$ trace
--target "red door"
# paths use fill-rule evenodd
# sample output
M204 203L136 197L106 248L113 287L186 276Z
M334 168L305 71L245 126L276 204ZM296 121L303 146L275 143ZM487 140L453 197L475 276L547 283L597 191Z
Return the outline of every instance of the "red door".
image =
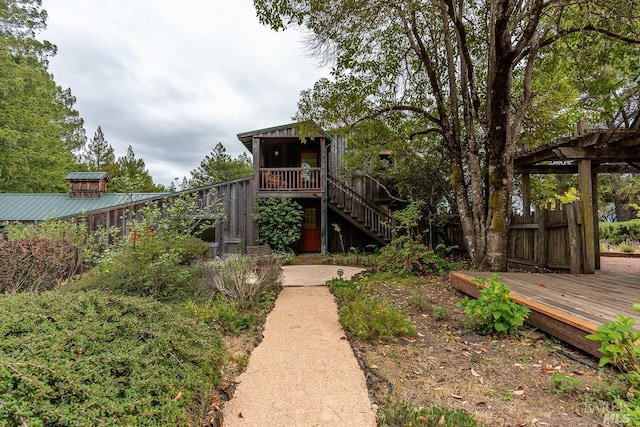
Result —
M318 203L309 202L301 203L304 212L304 216L301 233L300 248L300 252L320 252L320 209Z

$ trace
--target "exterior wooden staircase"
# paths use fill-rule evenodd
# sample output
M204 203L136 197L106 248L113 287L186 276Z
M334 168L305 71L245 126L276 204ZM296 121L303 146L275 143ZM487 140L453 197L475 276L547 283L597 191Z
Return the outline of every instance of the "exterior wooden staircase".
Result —
M381 244L385 244L391 241L394 237L394 229L393 218L389 215L381 210L374 204L340 182L334 177L329 175L327 179L327 194L328 206L336 213Z

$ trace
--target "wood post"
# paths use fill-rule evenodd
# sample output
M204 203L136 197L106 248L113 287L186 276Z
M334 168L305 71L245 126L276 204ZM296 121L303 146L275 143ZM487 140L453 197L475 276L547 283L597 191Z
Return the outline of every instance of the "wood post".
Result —
M587 159L580 159L578 162L578 177L580 196L582 204L582 218L584 234L585 263L584 268L584 274L595 274L595 263L596 255L595 242L596 234L594 220L596 214L594 211L594 204L592 180L592 168L591 160Z
M530 174L522 174L522 192L523 210L525 222L529 222L530 218L531 201Z
M547 242L546 219L546 210L540 209L536 212L537 218L537 222L538 226L537 233L537 253L535 257L537 264L543 268L547 266Z
M598 186L597 173L592 170L592 178L591 176L592 184L593 210L594 219L594 230L595 260L595 269L600 271L600 238L599 229L598 206Z
M583 256L582 255L582 248L579 230L577 222L577 215L581 214L578 202L575 202L568 205L566 205L570 255L570 274L578 274L582 272L581 268Z

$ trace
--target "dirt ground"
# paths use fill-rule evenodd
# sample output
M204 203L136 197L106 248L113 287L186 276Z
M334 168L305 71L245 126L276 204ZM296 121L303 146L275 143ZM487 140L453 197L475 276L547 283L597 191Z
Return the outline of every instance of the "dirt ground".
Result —
M417 339L374 345L351 339L368 372L370 390L376 402L381 406L397 400L404 400L416 406L444 405L469 412L484 426L608 426L606 413L610 408L601 401L607 388L617 381L611 371L603 372L598 369L598 360L577 350L568 347L554 339L531 329L524 331L531 338L498 339L469 332L464 328L464 309L455 305L464 296L458 291L449 287L447 277L416 279L412 285L400 287L384 283L376 283L371 292L380 296L393 306L408 313L417 327Z

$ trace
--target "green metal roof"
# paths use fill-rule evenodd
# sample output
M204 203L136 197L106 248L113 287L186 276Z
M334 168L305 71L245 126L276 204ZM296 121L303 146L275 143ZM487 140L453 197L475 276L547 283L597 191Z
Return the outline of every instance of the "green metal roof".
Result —
M66 193L54 194L22 194L0 193L0 222L9 221L39 222L49 219L77 216L100 210L143 200L163 197L170 193L136 193L132 194L104 193L98 198L70 198Z
M66 175L65 180L75 180L94 181L98 181L105 177L106 177L108 182L112 181L111 180L106 172L71 172Z

